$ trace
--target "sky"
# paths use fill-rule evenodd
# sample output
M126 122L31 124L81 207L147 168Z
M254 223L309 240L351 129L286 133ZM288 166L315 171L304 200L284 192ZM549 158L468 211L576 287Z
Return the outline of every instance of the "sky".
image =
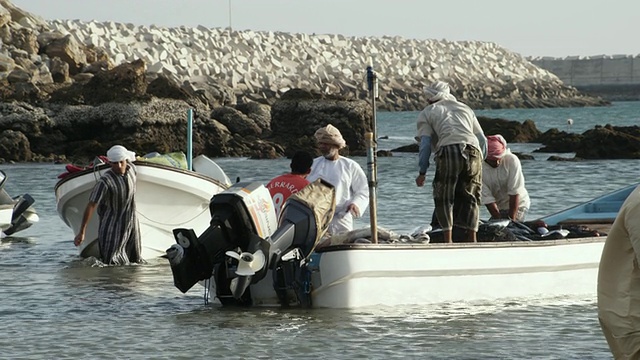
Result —
M405 38L459 41L472 40L493 42L513 52L532 57L549 56L555 57L609 55L640 55L639 27L640 0L536 0L532 1L510 0L247 0L9 0L16 6L48 20L57 19L71 19L124 22L140 25L155 25L169 27L183 26L194 27L200 25L210 28L225 28L230 26L234 30L275 31L315 34L340 34L348 36L401 36Z

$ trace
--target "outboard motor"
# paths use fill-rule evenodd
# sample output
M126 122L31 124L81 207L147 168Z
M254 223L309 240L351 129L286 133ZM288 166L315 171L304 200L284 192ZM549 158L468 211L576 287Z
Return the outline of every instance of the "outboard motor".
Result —
M11 225L7 228L3 230L3 234L10 235L30 227L34 223L39 221L39 218L35 210L32 206L35 201L32 196L26 193L12 198L6 191L4 187L7 177L5 173L0 170L0 205L12 205L13 209L11 221Z
M322 180L317 180L287 200L280 217L280 226L275 231L275 213L269 192L263 185L256 183L237 183L223 192L215 195L210 202L211 220L209 228L198 238L191 229L173 229L177 243L166 251L171 265L175 286L184 293L199 281L212 278L215 283L216 297L225 305L252 305L249 286L263 280L269 269L273 270L274 288L281 301L288 300L289 292L299 292L305 280L300 277L307 272L295 270L303 267L318 241L326 230L335 210L335 196L333 187Z
M242 304L246 304L250 297L242 297L251 281L259 281L267 273L266 262L257 263L269 253L269 242L265 239L276 230L275 210L268 190L261 183L237 183L228 189L213 196L209 206L211 217L210 226L198 238L192 229L174 229L173 233L177 243L167 250L174 278L174 285L184 293L199 281L209 279L215 274L217 295L224 303L226 299L231 298Z

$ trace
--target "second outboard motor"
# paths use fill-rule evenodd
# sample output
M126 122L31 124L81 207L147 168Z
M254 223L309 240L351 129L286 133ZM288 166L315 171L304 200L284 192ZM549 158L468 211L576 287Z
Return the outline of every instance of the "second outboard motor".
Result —
M269 263L272 270L274 289L282 306L288 306L293 298L303 307L311 307L311 296L310 272L308 268L310 256L321 238L326 231L335 211L335 191L332 185L320 179L288 198L281 214L278 230L271 237L270 244L271 249Z
M4 206L12 205L13 209L10 226L3 230L4 234L10 235L30 227L34 223L39 221L39 218L35 210L32 206L35 201L32 196L26 193L12 198L6 191L4 187L7 177L5 173L0 170L0 205L6 205Z

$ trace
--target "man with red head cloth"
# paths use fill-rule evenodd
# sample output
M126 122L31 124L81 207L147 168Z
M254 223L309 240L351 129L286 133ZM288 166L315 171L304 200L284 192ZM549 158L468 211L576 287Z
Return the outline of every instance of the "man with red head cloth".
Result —
M489 135L487 139L488 154L484 162L490 166L483 166L482 171L482 201L491 215L491 219L507 218L523 222L530 207L530 199L527 191L525 187L525 181L520 161L507 147L507 141L500 135Z

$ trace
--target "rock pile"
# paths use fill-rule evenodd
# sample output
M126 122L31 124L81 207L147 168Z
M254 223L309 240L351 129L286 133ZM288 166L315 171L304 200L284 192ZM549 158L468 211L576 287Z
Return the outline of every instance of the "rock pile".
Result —
M405 39L401 37L348 37L340 35L314 35L276 32L232 31L218 28L194 27L166 28L109 22L86 22L66 20L45 21L15 7L7 0L0 0L0 38L4 44L0 52L0 76L13 84L28 82L39 84L83 81L100 71L123 63L143 59L150 81L160 73L181 83L188 81L213 82L232 89L239 103L251 100L269 103L290 89L297 88L354 98L366 98L364 71L371 58L380 81L380 108L394 110L414 110L424 107L423 86L436 80L449 81L459 98L476 108L578 106L603 104L602 100L581 95L576 89L566 86L553 74L534 65L521 56L490 42Z

